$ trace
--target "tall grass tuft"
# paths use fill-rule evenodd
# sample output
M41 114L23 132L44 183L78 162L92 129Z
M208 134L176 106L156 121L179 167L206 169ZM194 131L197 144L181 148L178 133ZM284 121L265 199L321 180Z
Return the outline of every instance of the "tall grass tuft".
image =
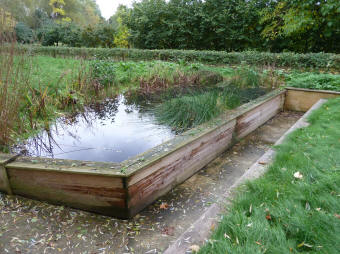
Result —
M188 96L184 96L167 101L159 106L156 110L156 116L160 123L166 124L172 126L178 131L182 131L205 122L216 116L221 112L220 108L217 103L218 99L218 91L212 91L201 94Z
M24 71L29 65L29 60L21 54L15 59L16 50L15 39L15 35L10 31L2 29L6 20L0 20L0 48L1 46L0 55L0 150L4 150L5 145L13 141L15 132L23 128L22 120L20 117L21 101L26 99L24 91L28 88L28 77Z
M265 80L261 74L252 69L239 68L233 76L227 81L200 93L196 92L191 94L171 99L159 105L156 110L156 116L159 122L170 126L179 131L183 131L203 123L219 115L223 110L235 108L242 104L254 99L266 93L266 88L264 88L263 80Z
M99 97L103 96L103 91L102 86L93 81L90 67L84 62L79 62L76 67L64 71L60 74L56 74L55 70L65 69L63 61L56 63L60 66L54 66L52 64L45 66L42 58L30 54L29 51L25 52L18 50L16 43L15 33L11 30L3 30L4 26L0 25L0 151L9 151L10 145L16 143L18 138L22 138L42 128L48 128L49 123L59 116L58 110L66 111L81 110L84 104L91 102ZM6 22L1 19L0 22Z

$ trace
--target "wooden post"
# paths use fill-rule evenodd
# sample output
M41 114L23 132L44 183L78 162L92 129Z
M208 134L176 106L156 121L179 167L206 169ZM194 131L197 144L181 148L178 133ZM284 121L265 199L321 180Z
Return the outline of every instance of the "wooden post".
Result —
M13 195L13 192L12 192L8 178L7 171L4 164L1 164L0 167L0 179L2 179L3 184L2 189L7 192L8 195Z
M0 154L0 191L4 191L5 192L9 195L13 195L13 193L10 184L7 172L6 165L11 162L15 160L18 156L19 155L8 155Z

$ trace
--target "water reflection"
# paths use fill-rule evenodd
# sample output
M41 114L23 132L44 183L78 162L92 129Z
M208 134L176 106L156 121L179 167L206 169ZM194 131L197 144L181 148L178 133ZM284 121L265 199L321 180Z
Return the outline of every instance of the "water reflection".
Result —
M128 158L141 153L170 139L175 135L168 126L158 125L153 115L146 109L132 104L126 105L124 96L119 96L114 99L109 99L102 103L93 105L86 107L83 113L76 114L71 116L59 118L51 128L28 140L23 144L17 147L16 150L20 150L24 149L27 155L35 157L45 157L65 159L95 161L112 162L120 162Z

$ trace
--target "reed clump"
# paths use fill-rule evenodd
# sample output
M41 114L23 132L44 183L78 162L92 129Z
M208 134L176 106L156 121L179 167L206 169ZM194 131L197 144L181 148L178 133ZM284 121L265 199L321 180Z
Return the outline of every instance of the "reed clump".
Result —
M260 96L265 94L270 89L265 83L265 78L259 73L254 70L244 69L238 69L231 78L207 91L193 93L189 95L182 96L168 100L158 106L155 111L156 116L159 122L170 126L177 131L181 132L210 120L220 114L225 110L235 108Z
M5 152L9 151L9 147L20 139L28 136L42 128L48 128L50 122L55 120L61 114L78 110L82 110L84 104L88 104L97 99L106 96L106 94L102 86L93 80L91 70L86 62L77 61L77 65L72 67L73 69L65 71L60 74L55 74L58 67L52 65L41 67L44 63L44 57L35 56L28 51L19 51L17 45L14 30L0 30L0 150ZM63 58L60 63L54 63L63 66Z

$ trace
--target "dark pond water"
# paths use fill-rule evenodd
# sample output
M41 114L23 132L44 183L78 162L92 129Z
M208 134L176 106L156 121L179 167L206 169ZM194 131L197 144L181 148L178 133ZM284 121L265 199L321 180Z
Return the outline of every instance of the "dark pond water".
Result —
M14 149L17 151L24 149L27 155L35 157L44 157L64 159L93 161L112 162L120 162L133 156L137 155L170 139L176 135L169 127L160 125L156 121L152 113L144 108L132 105L126 105L123 95L116 98L108 100L102 103L86 107L83 113L70 117L58 119L54 125L49 130L45 130L35 137L31 138L21 145Z

